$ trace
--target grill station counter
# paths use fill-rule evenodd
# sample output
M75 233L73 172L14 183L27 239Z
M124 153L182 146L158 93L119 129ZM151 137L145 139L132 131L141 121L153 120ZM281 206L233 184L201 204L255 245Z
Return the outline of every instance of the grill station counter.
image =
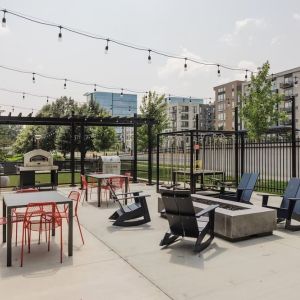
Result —
M51 187L52 189L56 189L58 182L58 166L53 165L53 158L51 153L41 149L36 149L24 154L24 165L17 168L20 174L20 189L24 188L35 187L39 188L46 187ZM36 173L50 173L50 178L49 182L43 183L36 183Z

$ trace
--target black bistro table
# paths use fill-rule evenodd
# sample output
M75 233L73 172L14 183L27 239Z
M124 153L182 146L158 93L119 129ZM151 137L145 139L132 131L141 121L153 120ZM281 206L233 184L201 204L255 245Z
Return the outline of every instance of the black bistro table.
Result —
M97 180L97 185L98 203L98 207L102 206L101 205L101 189L102 181L108 180L112 178L125 178L125 194L128 192L129 181L129 177L124 175L112 174L107 174L93 173L85 174L86 178L93 178ZM125 204L127 204L127 195L125 195L125 200ZM87 189L86 192L86 198L87 200L88 193Z
M58 192L54 191L46 191L44 192L20 193L15 193L5 194L3 197L3 217L7 217L7 225L3 225L3 242L5 243L7 238L7 265L8 267L12 265L12 217L11 213L12 209L17 208L24 208L30 203L50 202L54 202L58 205L68 204L68 208L69 219L68 226L68 256L73 256L73 201ZM52 235L55 236L55 229L52 229Z
M210 170L205 169L201 170L194 170L193 173L191 185L191 190L194 192L196 189L196 182L199 176L201 185L202 187L204 184L204 177L206 176L217 175L221 175L224 181L225 173L224 171L216 170ZM183 175L190 176L190 170L188 170L181 169L173 171L172 178L173 183L174 185L177 181L177 176L179 175Z

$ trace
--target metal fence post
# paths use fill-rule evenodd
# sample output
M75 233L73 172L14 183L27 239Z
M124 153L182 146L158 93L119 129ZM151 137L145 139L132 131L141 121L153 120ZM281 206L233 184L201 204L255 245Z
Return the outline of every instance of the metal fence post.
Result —
M235 113L235 117L234 119L235 123L234 129L235 127L235 182L237 187L239 180L239 141L238 122L238 109L237 105L234 109Z
M156 162L156 189L158 194L159 190L159 179L160 175L159 168L160 159L159 154L159 148L160 136L161 135L157 134L157 145Z
M291 97L292 111L292 163L291 169L292 167L292 177L296 177L297 176L296 171L297 162L296 161L296 126L295 109L295 96L293 96Z
M81 124L80 130L81 140L81 146L80 161L81 171L81 175L84 175L85 173L84 165L85 161L85 131L84 124ZM81 189L83 188L82 184L82 180L81 183Z
M137 113L134 113L134 139L133 156L133 182L136 183L137 183L137 119Z
M244 133L241 133L240 138L241 136L241 145L240 150L241 148L240 159L240 172L241 176L242 176L244 172L245 156L245 138Z
M71 131L71 151L70 156L71 162L71 186L75 186L75 151L75 129L74 116L74 112L72 112L72 116Z
M148 185L152 185L152 174L153 170L152 157L153 146L152 135L152 131L153 127L151 123L149 123L148 126Z
M194 151L193 146L193 131L190 131L190 186L191 194L195 193L194 175L194 168L193 151Z

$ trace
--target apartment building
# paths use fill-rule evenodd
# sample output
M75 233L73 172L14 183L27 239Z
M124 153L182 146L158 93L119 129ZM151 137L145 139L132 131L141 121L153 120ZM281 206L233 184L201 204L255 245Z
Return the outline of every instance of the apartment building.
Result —
M231 82L227 83L214 87L215 95L215 104L214 102L215 110L215 128L221 130L234 130L234 109L236 105L238 105L241 93L242 93L242 87L243 81L236 80Z
M300 67L296 67L298 68L291 69L274 74L271 76L272 82L272 89L274 93L284 94L284 101L280 104L279 109L285 111L287 115L287 120L282 124L277 125L291 125L292 111L292 104L289 97L294 96L295 98L295 111L296 127L298 128L299 124L300 114L299 106L300 108L300 96L299 98L300 91L300 87L298 83L300 76ZM243 95L247 95L249 87L250 82L243 82L242 87ZM243 123L241 128L244 128Z
M166 97L165 100L167 104L167 110L169 121L169 128L165 131L180 131L187 130L196 129L196 116L198 113L198 118L199 122L198 126L199 130L210 130L214 128L214 106L209 104L204 104L203 99L197 98Z

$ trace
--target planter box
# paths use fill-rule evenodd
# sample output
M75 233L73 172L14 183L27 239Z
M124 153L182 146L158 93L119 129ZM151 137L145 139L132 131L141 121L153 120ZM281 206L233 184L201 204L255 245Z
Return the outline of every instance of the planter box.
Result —
M201 210L212 204L218 204L221 206L215 210L215 234L223 238L232 241L236 241L256 236L260 236L272 234L273 230L276 229L276 222L277 218L275 210L258 206L225 200L202 195L193 194L191 195L196 210Z

